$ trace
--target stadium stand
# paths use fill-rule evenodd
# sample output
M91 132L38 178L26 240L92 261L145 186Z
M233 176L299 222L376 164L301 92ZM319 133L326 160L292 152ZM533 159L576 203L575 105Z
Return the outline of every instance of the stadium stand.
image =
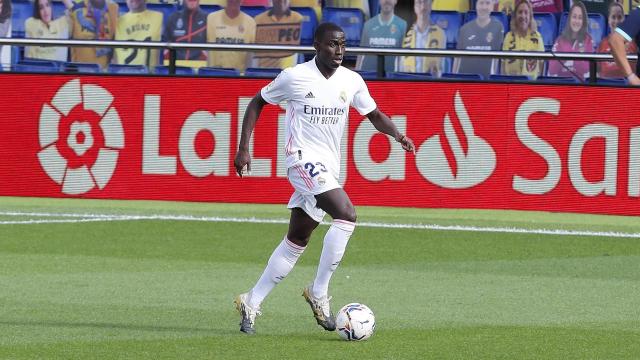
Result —
M538 30L541 34L544 42L545 51L550 51L553 46L554 42L558 35L558 22L556 16L552 13L534 13L534 18L536 21Z
M459 12L463 12L467 11L472 8L476 1L460 0L434 0L432 6L434 10L454 10Z
M433 78L431 74L429 73L421 73L399 72L389 72L386 74L386 78L391 79L399 79L418 80L431 79Z
M282 70L283 69L277 68L250 68L252 67L245 69L245 76L254 77L258 77L275 78Z
M362 70L356 70L357 73L360 74L363 79L376 79L377 77L377 73L376 71Z
M61 71L65 72L74 73L97 73L101 72L100 66L98 64L94 63L70 62L64 62L61 66Z
M201 4L200 6L201 10L208 14L211 13L218 11L222 9L222 7L218 5L209 4L205 5L206 4ZM165 14L165 19L168 19L169 14Z
M572 84L580 83L580 81L574 77L566 77L546 76L540 76L535 80L539 82L550 83L554 83L567 84L574 83Z
M459 30L463 23L463 14L456 11L435 11L435 10L431 12L430 21L434 23L439 26L445 31L447 42L447 48L452 49L456 48L457 39Z
M606 18L602 14L596 13L589 13L588 15L589 21L588 30L593 39L594 47L597 48L602 39L607 33L607 27L608 29ZM558 34L562 33L567 21L568 13L564 11L560 18L559 25Z
M510 30L509 18L506 14L502 12L495 11L491 13L491 17L501 22L503 25L504 30L505 34ZM475 10L471 10L467 12L466 12L464 16L464 23L466 23L473 20L477 17L476 11Z
M261 13L265 12L268 8L263 6L241 6L241 11L246 13L247 14L252 17L255 17Z
M624 86L628 84L625 78L596 78L596 83L598 84L613 85Z
M109 73L118 74L148 74L148 70L146 66L142 65L129 65L113 64L109 64L107 70Z
M494 81L508 81L506 82L513 81L529 81L531 80L528 76L524 75L516 75L496 74L492 74L489 76L489 80Z
M218 76L231 77L240 76L239 70L234 68L227 68L207 67L200 67L198 70L198 75L207 76Z
M182 75L191 76L195 74L195 72L193 68L185 66L176 66L175 69L175 75ZM153 69L154 74L163 75L168 75L170 74L169 70L169 66L163 65L158 65Z
M24 59L11 66L13 71L22 72L60 72L60 63L53 61Z
M163 26L165 25L171 13L175 12L177 10L177 6L173 4L169 3L147 3L147 9L150 10L161 12L163 15Z
M23 38L25 37L25 22L28 18L32 16L33 8L33 4L29 1L12 1L12 37Z
M452 79L471 80L484 80L483 76L481 74L469 73L454 73L446 72L441 74L441 78L448 79Z
M341 8L325 7L323 10L323 21L328 22L333 22L342 27L345 32L347 40L347 46L359 47L361 36L364 24L364 14L360 9L350 8Z
M314 9L309 7L297 7L295 8L291 8L292 10L300 13L303 17L303 21L301 27L300 41L302 46L312 45L314 32L318 24L318 20Z

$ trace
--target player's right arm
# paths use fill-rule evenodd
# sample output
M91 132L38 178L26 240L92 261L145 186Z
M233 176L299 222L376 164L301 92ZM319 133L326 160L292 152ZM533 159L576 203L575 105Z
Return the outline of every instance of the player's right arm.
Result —
M246 165L246 170L250 172L251 157L249 151L249 144L252 133L255 127L260 114L263 108L267 103L262 97L261 93L259 91L253 98L248 105L243 120L240 140L234 162L234 166L238 175L243 176L243 170Z

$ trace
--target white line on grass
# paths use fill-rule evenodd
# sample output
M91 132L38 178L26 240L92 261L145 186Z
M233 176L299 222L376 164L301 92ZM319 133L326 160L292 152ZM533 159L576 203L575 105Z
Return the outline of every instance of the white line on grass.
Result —
M35 219L0 221L0 225L21 224L71 223L95 222L100 221L121 221L154 220L192 221L217 222L255 223L272 224L288 224L288 219L274 219L223 217L202 217L187 215L128 215L73 213L50 213L28 212L0 212L0 216L48 217L65 218L70 219ZM623 238L640 238L640 233L632 233L600 231L550 229L533 229L509 227L486 227L453 225L419 224L378 223L370 222L359 222L358 226L363 227L408 229L454 231L488 232L534 234L573 236L593 236Z

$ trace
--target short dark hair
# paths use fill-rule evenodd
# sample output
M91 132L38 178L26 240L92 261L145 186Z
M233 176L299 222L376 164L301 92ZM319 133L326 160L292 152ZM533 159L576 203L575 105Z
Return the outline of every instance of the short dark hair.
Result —
M33 11L33 16L35 19L42 20L39 7L40 6L39 1L40 0L34 0L33 3L34 4ZM51 6L51 0L47 0L47 4L48 2ZM52 15L53 17L53 14Z
M326 32L335 31L344 32L344 30L338 25L334 23L330 22L324 22L319 25L316 29L314 33L314 41L318 42L321 41Z

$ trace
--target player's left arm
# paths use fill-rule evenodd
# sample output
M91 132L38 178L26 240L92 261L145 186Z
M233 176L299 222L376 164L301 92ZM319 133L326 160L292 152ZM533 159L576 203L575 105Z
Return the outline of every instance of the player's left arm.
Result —
M371 122L377 130L385 134L392 136L396 141L400 143L405 151L411 152L415 154L415 147L413 141L408 137L400 132L395 125L388 116L376 108L376 109L366 115L366 116Z

